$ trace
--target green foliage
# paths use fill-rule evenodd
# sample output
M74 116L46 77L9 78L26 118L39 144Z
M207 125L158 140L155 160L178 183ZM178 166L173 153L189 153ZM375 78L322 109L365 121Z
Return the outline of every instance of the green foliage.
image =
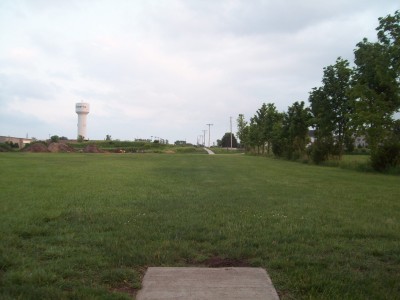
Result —
M355 62L356 66L355 79L353 94L356 100L356 111L354 122L359 131L366 134L369 146L374 150L385 140L392 134L395 125L393 118L394 113L400 109L400 64L399 60L400 54L400 12L396 11L394 15L379 19L380 23L378 29L378 42L372 43L365 39L357 45L355 52Z
M84 137L81 135L79 135L77 139L77 142L80 143L84 142Z
M400 167L400 142L392 142L388 141L383 144L378 146L371 154L371 164L374 169L381 172L396 168L396 167Z
M6 141L8 142L0 143L0 152L6 152L13 151L19 149L19 147L18 143L14 143L11 141Z
M309 108L305 107L305 103L302 101L300 102L295 102L292 106L288 107L288 112L284 116L283 123L282 136L286 142L284 151L287 158L290 159L296 159L300 158L304 155L306 151L306 147L309 141L309 135L308 137L309 127L311 117Z
M3 143L0 143L0 152L8 152L13 150L13 147L7 142Z
M310 156L312 160L315 164L320 164L325 161L329 160L329 155L331 152L332 141L329 140L319 139L310 146L308 150Z
M216 154L244 154L243 149L239 148L234 148L232 149L228 148L224 148L212 147L211 150Z
M346 153L350 153L354 152L355 148L355 140L354 136L348 134L348 135L345 136L344 141L344 142Z
M257 111L254 117L250 119L250 124L245 123L241 114L238 121L245 125L248 146L256 148L257 154L264 154L266 146L266 153L269 154L271 149L276 156L285 156L291 159L297 159L302 157L305 153L305 148L308 142L308 129L310 122L310 115L309 108L306 108L304 102L296 102L289 107L287 113L278 113L274 104L263 104L261 108Z
M275 132L274 131L275 124L280 120L280 115L277 110L274 104L270 103L267 104L263 103L260 109L258 109L251 121L250 131L252 131L249 136L252 142L250 143L258 147L258 153L261 148L263 155L265 151L265 145L267 148L267 154L269 154L274 136Z
M229 148L237 148L238 144L235 135L232 133L228 132L226 133L225 133L221 140L221 144L219 145L220 147ZM232 145L231 143L232 141Z
M273 154L278 157L282 157L284 155L285 151L286 140L285 140L283 136L279 135L273 140L272 149Z
M352 75L352 70L349 66L349 62L339 57L335 64L324 68L324 73L322 81L322 87L314 88L310 94L309 98L310 106L313 117L312 121L313 125L316 129L316 139L324 139L324 145L327 140L331 141L331 149L336 149L339 158L343 155L345 148L345 143L351 137L352 133L350 130L350 118L354 111L354 107L353 102L350 96Z
M51 142L59 142L60 138L58 135L54 135L50 137Z
M243 114L239 114L238 118L237 119L237 137L239 138L241 147L246 148L248 147L250 142L249 139L249 125L247 121L245 119Z

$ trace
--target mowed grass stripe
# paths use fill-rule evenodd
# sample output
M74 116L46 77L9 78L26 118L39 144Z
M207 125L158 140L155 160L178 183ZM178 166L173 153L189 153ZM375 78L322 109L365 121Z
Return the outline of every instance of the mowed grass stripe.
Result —
M396 298L400 292L400 177L314 166L242 155L206 155L108 154L25 154L1 154L0 207L2 214L0 222L0 289L2 298L90 298L123 299L131 296L128 292L140 286L140 277L146 266L177 266L200 265L211 257L224 258L266 268L282 298L351 299L373 299Z

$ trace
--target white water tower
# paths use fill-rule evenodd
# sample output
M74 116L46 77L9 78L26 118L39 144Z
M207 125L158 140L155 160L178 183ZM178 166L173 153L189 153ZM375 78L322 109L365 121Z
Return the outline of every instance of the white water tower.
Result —
M78 140L81 135L85 141L86 140L88 139L87 136L86 130L87 126L87 121L86 123L88 112L89 114L89 107L90 109L89 103L80 102L82 103L76 103L76 112L78 115L78 135L77 133Z

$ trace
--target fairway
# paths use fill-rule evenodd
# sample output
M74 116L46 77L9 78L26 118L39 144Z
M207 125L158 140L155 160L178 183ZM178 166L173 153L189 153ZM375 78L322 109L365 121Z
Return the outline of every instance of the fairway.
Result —
M0 299L130 299L140 286L141 278L148 266L209 266L216 261L222 265L264 267L282 299L398 299L400 294L400 177L309 165L246 155L148 154L60 154L0 153L1 176L0 185Z

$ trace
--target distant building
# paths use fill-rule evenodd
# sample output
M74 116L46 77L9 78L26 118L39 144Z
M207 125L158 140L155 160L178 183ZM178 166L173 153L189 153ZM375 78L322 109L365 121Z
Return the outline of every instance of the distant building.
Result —
M368 144L365 136L359 136L353 135L354 141L354 146L357 148L364 148L368 147ZM308 134L310 139L310 141L309 145L314 143L316 139L315 134L316 131L314 130L309 130ZM334 137L335 139L337 138L335 137Z
M308 134L310 139L310 144L313 144L314 143L316 138L315 137L315 130L309 130Z
M357 148L364 148L368 147L368 144L366 140L365 136L356 136L358 137L354 137L354 146Z
M34 141L33 139L25 138L12 137L0 136L0 143L13 142L11 143L17 144L20 149L24 147L25 145L30 143Z

